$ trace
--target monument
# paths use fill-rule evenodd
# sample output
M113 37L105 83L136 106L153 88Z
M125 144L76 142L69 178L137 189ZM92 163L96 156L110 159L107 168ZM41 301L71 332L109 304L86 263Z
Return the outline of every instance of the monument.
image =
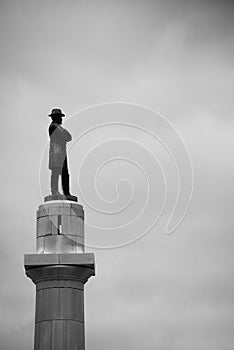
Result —
M49 128L50 142L49 167L51 171L51 195L45 197L43 204L38 206L36 222L36 253L24 255L24 263L26 275L31 279L36 286L36 299L34 345L34 350L85 350L84 303L84 286L90 277L95 275L95 261L93 253L84 253L84 209L77 201L77 197L70 194L66 147L66 143L71 141L71 134L61 126L64 115L57 107L51 113L52 122ZM58 190L58 184L59 177L61 175L63 195Z
M71 195L70 193L68 165L67 159L66 144L72 140L72 137L68 130L64 129L61 125L62 123L62 119L65 115L62 113L61 109L54 108L49 116L52 120L52 121L49 127L50 144L49 155L49 168L51 171L51 180L50 184L51 188L51 195L45 197L45 201L56 199L65 199L77 201L77 197ZM61 174L61 181L62 185L63 195L58 191L58 181Z

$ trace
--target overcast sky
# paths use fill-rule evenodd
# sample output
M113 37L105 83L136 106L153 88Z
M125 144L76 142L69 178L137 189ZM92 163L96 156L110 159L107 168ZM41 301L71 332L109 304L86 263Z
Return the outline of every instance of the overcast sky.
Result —
M144 237L129 245L115 249L102 249L87 247L86 251L93 251L96 257L97 275L88 282L85 295L86 349L185 350L232 350L234 342L234 286L233 223L234 185L233 139L234 47L234 7L232 1L166 0L117 0L18 1L0 0L1 86L1 214L0 259L1 286L0 291L0 350L31 350L33 341L35 287L24 274L23 254L35 252L35 217L37 208L49 192L48 148L48 115L53 107L62 108L66 115L64 126L71 131L73 138L69 159L73 195L77 195L86 212L86 242L95 247L123 244L141 235L161 210L165 193L165 183L160 166L164 169L168 191L165 208L159 220ZM181 224L171 235L166 235L165 230L177 193L177 175L171 159L159 141L136 127L120 126L95 127L108 121L131 123L146 128L165 141L175 153L182 179L181 188L182 197L181 214L189 196L191 172L185 150L173 130L177 130L187 146L194 168L194 192L189 210ZM115 101L123 101L159 111L169 121L164 124L157 113L154 118L150 110L132 105L107 105L76 113L91 106ZM99 194L110 203L98 199L93 185L95 173L99 166L112 157L127 157L133 161L116 160L107 164L98 172L97 183ZM106 212L126 207L117 217L93 210L90 204ZM79 138L82 132L93 126L95 130ZM148 192L147 177L149 181L149 207L144 207ZM87 156L88 163L83 162L79 176L80 161ZM143 215L138 222L134 220L143 208ZM121 182L116 192L116 183L123 178L130 180ZM122 230L105 230L123 225ZM131 184L135 187L132 202L127 205L133 194ZM112 137L118 140L104 143ZM88 152L95 146L93 155ZM153 152L158 162L152 156L149 149Z

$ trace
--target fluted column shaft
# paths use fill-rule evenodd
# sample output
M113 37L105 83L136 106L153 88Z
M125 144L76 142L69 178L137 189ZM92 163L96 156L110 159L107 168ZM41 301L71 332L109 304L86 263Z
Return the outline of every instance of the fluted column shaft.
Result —
M35 267L27 270L27 276L31 278L36 285L36 302L35 325L34 350L85 350L84 321L84 285L87 280L93 273L93 269L88 267L60 265L53 265L51 266Z

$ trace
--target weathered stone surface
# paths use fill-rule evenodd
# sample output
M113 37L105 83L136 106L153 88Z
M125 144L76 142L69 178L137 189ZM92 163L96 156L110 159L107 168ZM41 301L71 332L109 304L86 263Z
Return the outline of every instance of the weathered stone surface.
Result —
M62 320L53 320L52 323L52 333L51 350L72 350L72 347L71 349L67 348L67 325L66 321ZM79 349L78 347L77 350Z
M84 251L84 245L80 244L75 244L75 253L82 254Z
M82 218L75 216L68 216L64 215L61 219L62 219L62 225L61 229L63 234L70 234L83 236L84 234L84 222Z
M44 253L48 254L49 253L75 253L77 243L73 240L68 237L69 236L61 235L52 235L48 236L45 236L45 244Z
M78 343L77 348L80 349L85 349L85 332L84 323L78 322Z
M84 326L84 325L85 324L78 321L67 321L67 349L82 350L86 349L85 348Z
M49 215L49 210L41 206L41 209L38 209L36 213L37 214L37 218Z
M26 275L32 279L34 283L42 288L42 284L44 284L44 288L47 283L52 280L57 282L55 283L68 283L64 280L70 280L72 284L74 280L78 286L71 285L72 288L77 288L82 289L81 282L85 283L90 277L95 275L95 266L94 255L91 253L85 253L81 254L41 254L25 255L25 265ZM60 287L60 285L58 284L55 286Z
M70 287L55 287L53 288L49 288L41 289L37 291L36 300L36 322L46 321L58 319L77 320L83 322L84 318L84 300L83 291L79 289Z
M60 288L59 291L59 318L64 319L73 319L74 317L74 306L73 289L71 288Z
M47 305L46 312L43 316L42 314L42 321L44 317L45 320L52 320L60 318L59 316L59 312L60 308L59 309L60 301L60 288L54 287L55 288L51 288L43 289L47 292L44 300L42 301Z
M51 340L52 332L51 321L46 321L44 322L40 322L39 325L39 340L37 335L36 334L35 339L37 338L39 341L39 348L37 344L36 343L36 348L38 348L40 350L52 350L51 345Z
M48 216L44 216L37 219L37 237L49 234L52 234L52 221L50 217Z
M29 268L32 267L36 267L50 265L55 265L59 264L59 260L60 260L59 254L25 254L24 257L24 265Z
M40 335L39 331L40 325L39 323L35 323L35 327L34 340L34 350L40 350Z
M36 323L42 320L43 318L43 308L42 310L43 296L44 290L39 290L38 292L37 290L36 297L36 304L35 317L35 321Z
M37 237L36 244L36 249L37 253L44 253L45 249L45 241L44 236L40 236L42 237Z
M90 265L94 267L95 263L94 253L84 253L82 254L60 254L59 256L59 260L60 264L77 265L83 265L87 266Z
M79 264L81 265L69 265L62 264L60 265L47 265L35 267L31 266L25 266L26 274L36 285L40 282L52 280L64 280L77 281L82 282L84 285L90 277L95 275L95 266L91 264L87 265Z
M95 263L94 253L84 253L82 254L25 254L24 257L24 263L26 270L31 268L32 267L37 267L55 265L70 265L83 266L81 265L94 267Z
M37 253L84 253L84 223L83 219L84 215L83 208L80 204L61 201L49 202L39 206L37 214ZM75 234L77 238L73 237ZM45 237L43 239L39 237Z
M34 263L36 265L25 266L27 275L33 280L37 287L36 298L36 310L35 327L34 350L85 350L84 323L84 295L83 290L84 284L90 276L94 274L94 268L83 264L88 261L94 263L94 255L89 253L80 255L86 255L86 259L78 258L79 265L74 265L74 259L69 261L73 265L66 265L63 258L63 254L59 255L59 263L55 265L47 265L39 266L36 264L35 257L25 257L26 262ZM58 254L48 254L44 256L44 262L48 262L48 255L53 256ZM79 255L77 254L66 254L69 255ZM42 259L38 259L41 264ZM36 255L44 255L42 254L33 254Z
M70 214L71 215L73 215L84 218L84 211L82 206L81 205L73 204L72 202L70 209L71 209Z
M50 216L48 217L51 222L52 228L52 235L58 235L60 232L60 230L58 216L56 215L52 216Z
M54 207L49 207L48 210L48 214L51 215L69 215L70 217L71 206L52 206Z
M73 288L73 306L74 304L73 311L73 319L76 320L83 322L84 320L84 298L83 291L76 288Z

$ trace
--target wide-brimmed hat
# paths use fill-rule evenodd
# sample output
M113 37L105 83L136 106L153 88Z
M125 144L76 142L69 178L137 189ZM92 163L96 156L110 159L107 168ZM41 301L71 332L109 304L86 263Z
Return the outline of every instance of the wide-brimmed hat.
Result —
M57 108L53 108L55 109L52 109L51 114L47 115L50 117L55 116L57 116L55 115L63 117L66 115L62 113L61 109Z

